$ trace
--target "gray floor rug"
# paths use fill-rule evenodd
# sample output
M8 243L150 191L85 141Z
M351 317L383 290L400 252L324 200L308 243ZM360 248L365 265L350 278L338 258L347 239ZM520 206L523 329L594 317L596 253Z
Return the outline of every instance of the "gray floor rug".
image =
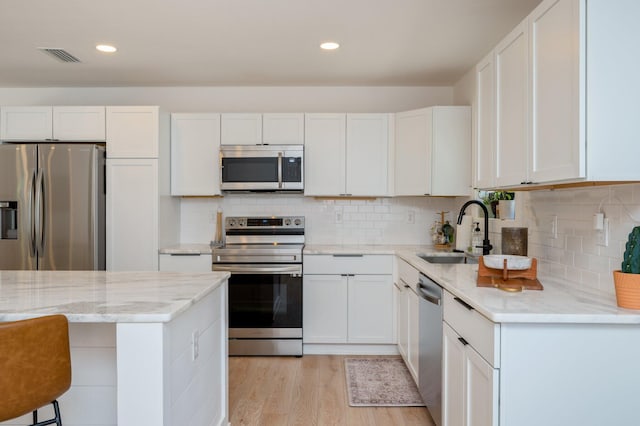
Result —
M345 367L348 397L350 406L424 406L417 388L411 376L402 359L398 358L345 358Z

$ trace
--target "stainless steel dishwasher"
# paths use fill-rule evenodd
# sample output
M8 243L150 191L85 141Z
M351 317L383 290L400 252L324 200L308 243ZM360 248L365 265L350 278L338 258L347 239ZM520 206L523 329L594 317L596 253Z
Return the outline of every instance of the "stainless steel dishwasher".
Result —
M437 426L442 426L442 361L443 317L442 302L443 290L440 286L425 275L420 274L417 292L420 298L419 303L419 367L418 380L419 392L433 419Z

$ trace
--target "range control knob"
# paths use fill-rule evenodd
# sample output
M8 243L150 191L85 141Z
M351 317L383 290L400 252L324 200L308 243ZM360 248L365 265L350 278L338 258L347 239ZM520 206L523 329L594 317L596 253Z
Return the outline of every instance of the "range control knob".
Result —
M290 226L291 224L291 219L287 218L284 221L284 225L286 226Z
M234 219L229 219L229 225L230 227L234 227L236 224L236 220Z
M301 224L301 219L297 218L294 220L294 224L297 226L300 226Z

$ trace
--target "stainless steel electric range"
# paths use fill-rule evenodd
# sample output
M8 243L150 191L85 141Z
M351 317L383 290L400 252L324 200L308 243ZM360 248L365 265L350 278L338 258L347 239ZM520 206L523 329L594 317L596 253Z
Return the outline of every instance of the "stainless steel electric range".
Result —
M304 217L298 216L280 217L227 217L225 221L225 246L213 249L213 271L230 271L229 288L229 355L281 355L302 356L302 253L304 245Z

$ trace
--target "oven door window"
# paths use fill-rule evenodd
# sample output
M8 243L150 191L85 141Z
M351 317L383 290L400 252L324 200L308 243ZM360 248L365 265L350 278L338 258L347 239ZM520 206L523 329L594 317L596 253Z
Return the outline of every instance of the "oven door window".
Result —
M229 328L300 328L302 324L302 277L288 274L232 274L229 280Z
M245 158L222 158L222 182L278 182L278 157L253 157Z

